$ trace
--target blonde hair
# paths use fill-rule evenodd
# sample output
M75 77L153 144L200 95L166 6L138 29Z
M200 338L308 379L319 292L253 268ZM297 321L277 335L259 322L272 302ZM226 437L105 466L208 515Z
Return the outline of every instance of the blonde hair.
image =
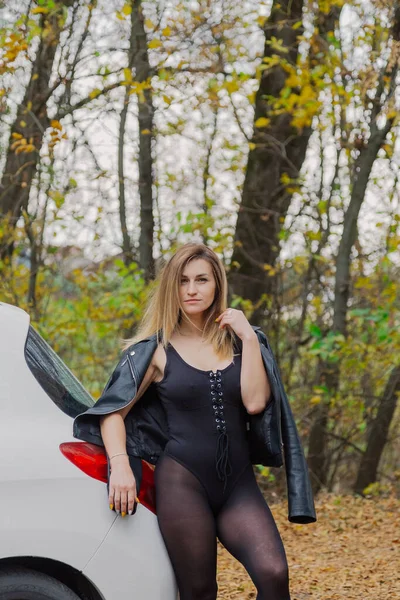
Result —
M123 350L130 346L156 333L158 343L162 343L165 348L174 332L179 332L180 324L183 318L191 322L189 316L185 314L179 296L179 288L182 274L185 267L192 259L204 259L210 264L216 285L213 303L207 308L202 338L207 343L212 344L215 352L220 359L231 358L233 354L234 335L228 328L220 329L215 320L227 307L227 298L228 286L224 266L214 251L204 244L200 243L186 243L178 249L163 267L151 287L148 297L145 310L137 331L134 337L123 341Z

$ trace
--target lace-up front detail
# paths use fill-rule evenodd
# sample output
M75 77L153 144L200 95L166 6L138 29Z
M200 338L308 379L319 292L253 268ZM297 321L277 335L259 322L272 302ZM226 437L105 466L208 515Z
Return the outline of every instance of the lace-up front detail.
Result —
M212 370L202 370L186 363L170 343L166 349L166 362L163 379L156 384L157 393L166 411L168 425L169 439L164 449L164 453L189 470L202 484L212 504L216 507L227 498L238 477L250 462L249 449L247 441L246 422L247 413L242 401L240 384L241 364L241 354L237 355L228 367Z
M219 434L217 439L216 452L216 469L219 480L224 482L224 492L227 482L227 478L232 472L232 468L229 459L229 438L227 432L226 424L224 416L224 394L221 373L218 369L214 374L213 370L209 372L210 388L210 396L215 419L216 429Z

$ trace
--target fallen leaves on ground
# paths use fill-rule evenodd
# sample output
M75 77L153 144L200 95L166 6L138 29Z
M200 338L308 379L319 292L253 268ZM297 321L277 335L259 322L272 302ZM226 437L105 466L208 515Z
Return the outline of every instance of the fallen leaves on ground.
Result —
M287 502L281 502L270 506L284 543L289 564L291 600L393 600L400 597L400 500L392 497L383 499L365 499L349 495L337 496L330 494L320 494L316 502L317 520L315 524L301 525L289 523L287 519ZM243 566L227 552L218 541L218 598L222 600L250 600L256 598L256 590Z

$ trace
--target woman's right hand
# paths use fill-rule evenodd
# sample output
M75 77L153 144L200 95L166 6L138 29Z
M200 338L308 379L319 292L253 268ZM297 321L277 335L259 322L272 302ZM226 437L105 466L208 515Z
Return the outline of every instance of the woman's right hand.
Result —
M132 514L136 497L136 481L127 456L119 456L112 459L110 464L109 493L109 500L110 508L114 507L117 513L120 513L123 518L127 513Z

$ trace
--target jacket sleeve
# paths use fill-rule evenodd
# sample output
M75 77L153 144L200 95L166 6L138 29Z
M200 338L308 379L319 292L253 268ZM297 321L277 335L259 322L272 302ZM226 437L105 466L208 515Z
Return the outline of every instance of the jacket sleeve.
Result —
M100 417L111 413L121 409L132 400L136 393L136 383L133 377L128 357L125 353L116 365L103 390L101 395L95 404L89 409L75 417L73 425L73 437L98 445L104 446L101 434L100 425ZM142 476L142 467L140 459L129 455L129 461L136 480L137 490L137 494L139 494ZM108 470L108 478L109 480L110 469L108 457L107 456Z
M134 397L137 391L135 381L129 363L128 355L123 355L114 369L105 386L101 395L95 404L89 409L75 417L73 427L73 433L74 437L99 445L103 445L100 430L100 416L106 415L121 409L129 403Z
M316 515L311 484L307 462L305 458L302 446L288 398L286 394L278 366L267 337L264 332L260 331L261 340L273 357L274 369L280 391L281 399L281 410L282 438L284 446L285 466L287 482L289 513L288 517L289 521L297 523L310 523L316 521Z

